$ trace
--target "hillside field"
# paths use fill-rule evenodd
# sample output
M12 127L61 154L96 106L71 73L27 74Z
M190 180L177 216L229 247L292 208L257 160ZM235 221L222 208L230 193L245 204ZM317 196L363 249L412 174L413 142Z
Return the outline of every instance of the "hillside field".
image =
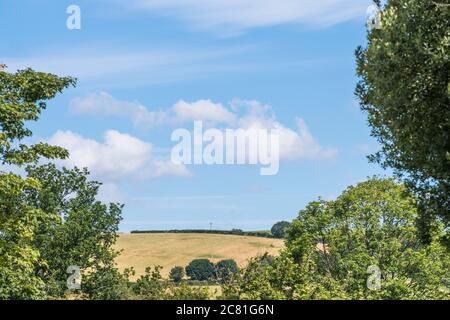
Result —
M240 267L245 266L249 258L267 252L275 256L283 246L283 240L266 238L244 236L209 234L192 234L182 233L178 234L162 233L154 234L120 234L116 244L115 248L123 251L116 261L120 270L127 268L134 267L136 271L136 276L142 275L145 271L146 266L161 265L163 268L162 272L163 276L167 276L171 268L178 265L185 267L192 259L206 258L214 262L224 259L234 259Z

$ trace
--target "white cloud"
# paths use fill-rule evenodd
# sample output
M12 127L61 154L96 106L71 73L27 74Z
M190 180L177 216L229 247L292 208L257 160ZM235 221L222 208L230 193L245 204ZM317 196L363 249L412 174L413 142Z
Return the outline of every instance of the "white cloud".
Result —
M51 144L61 146L67 149L70 153L70 158L61 162L63 165L71 167L75 166L80 167L88 167L94 176L107 181L118 181L129 178L143 179L156 177L164 175L187 176L191 173L183 166L175 166L169 161L163 161L154 158L152 153L153 145L130 135L113 130L110 130L104 133L104 142L99 142L92 139L85 138L78 134L68 131L58 131L47 141Z
M107 183L103 183L99 189L99 194L98 192L97 199L100 201L104 203L124 203L127 201L127 197L120 189L117 185L116 183L109 182Z
M304 120L300 118L296 118L296 130L290 128L277 121L272 109L269 105L262 104L257 101L234 100L232 104L234 109L248 108L248 113L239 119L239 127L246 129L278 129L280 145L280 159L289 160L310 159L334 159L337 155L337 150L332 148L326 148L321 146L318 141L314 138Z
M231 33L236 33L250 28L271 26L289 23L303 23L316 26L328 26L363 16L371 0L134 0L137 9L144 9L181 18L196 28L209 30L216 29ZM129 1L123 1L124 5L129 5Z
M199 100L195 102L189 103L181 100L175 104L172 109L176 120L181 122L192 121L198 120L207 122L218 123L233 124L236 120L236 116L222 105L223 104L215 103L209 100Z
M70 109L73 114L78 115L82 114L104 116L118 116L127 117L131 119L135 127L147 128L166 123L181 123L190 121L199 120L214 124L218 123L233 124L236 120L236 116L221 104L213 102L209 100L200 100L191 103L181 100L176 103L173 107L166 111L150 111L148 108L137 102L133 102L117 99L105 92L88 94L86 97L77 97L70 102Z
M136 127L150 127L164 122L167 116L163 111L150 111L144 106L137 102L131 102L117 99L105 92L101 92L99 93L93 93L86 96L73 99L70 104L70 109L73 114L82 114L108 116L124 116L130 118Z
M192 102L181 100L167 110L151 111L139 103L119 100L103 92L98 94L92 94L82 98L76 98L71 103L72 112L79 114L115 115L129 117L136 127L149 127L164 124L172 125L197 121L203 121L207 124L239 129L278 129L280 137L280 158L286 160L311 159L334 159L338 153L336 149L322 147L318 141L312 135L305 121L300 118L295 119L297 128L292 129L277 121L273 108L269 105L261 103L255 100L233 100L228 107L210 100L200 100ZM155 164L155 172L165 173L166 169L173 172L178 171L166 164L163 168ZM178 173L183 176L183 171Z

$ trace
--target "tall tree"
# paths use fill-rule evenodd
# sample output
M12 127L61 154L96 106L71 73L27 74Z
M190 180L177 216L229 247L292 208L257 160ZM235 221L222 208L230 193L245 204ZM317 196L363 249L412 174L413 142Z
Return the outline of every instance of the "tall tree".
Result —
M349 188L334 202L319 201L309 204L305 210L300 211L299 216L288 231L287 248L296 262L300 264L303 273L311 275L311 280L307 281L309 290L313 297L327 292L330 286L335 287L336 294L354 299L430 299L448 297L447 286L450 279L450 258L445 248L438 241L443 231L443 226L436 230L429 245L423 245L417 235L415 221L417 214L414 197L408 196L405 187L397 184L393 181L374 178ZM375 290L366 284L371 274L379 277L380 287Z
M38 190L32 190L27 193L27 204L46 213L47 219L38 225L33 242L34 246L39 249L42 261L46 263L36 268L37 273L47 285L46 289L49 295L56 296L62 295L67 290L66 281L68 275L66 271L69 266L76 266L80 268L88 283L90 278L100 278L95 273L100 271L104 273L115 266L114 259L119 253L114 250L113 246L117 238L118 225L121 219L122 205L113 203L106 205L97 200L98 189L102 185L98 182L89 180L89 172L85 169L81 170L77 168L59 170L53 163L41 166L31 166L27 168L28 177L38 180L41 186ZM81 291L83 292L84 287L82 282Z
M3 65L0 71L0 228L0 299L33 299L45 297L43 281L34 273L36 265L40 262L40 253L33 245L34 236L38 225L47 219L45 212L30 205L26 200L26 194L40 188L39 182L32 178L23 178L16 174L7 171L9 166L18 166L35 163L42 157L51 159L58 158L65 158L68 154L66 150L43 143L28 146L20 143L23 139L32 135L31 130L26 127L26 121L36 121L41 113L46 107L46 101L52 99L58 93L76 83L73 78L61 78L54 75L34 71L29 69L13 73L6 73Z
M372 133L381 145L381 150L369 158L373 161L394 169L397 175L405 179L409 186L418 196L419 215L418 220L422 237L425 242L430 242L432 231L438 220L445 221L447 229L446 240L450 242L450 105L449 101L450 89L449 79L450 67L449 47L450 43L450 14L449 5L437 0L388 0L380 13L381 28L375 28L369 31L367 48L357 48L357 73L360 79L356 89L362 108L367 114Z
M415 219L417 215L414 196L407 195L405 186L396 184L393 180L373 179L348 188L334 201L315 201L307 205L293 222L287 232L286 249L269 264L264 264L258 259L253 259L234 281L226 285L223 291L225 298L258 299L450 299L450 256L439 240L444 226L434 230L431 243L427 245L421 243L416 231Z

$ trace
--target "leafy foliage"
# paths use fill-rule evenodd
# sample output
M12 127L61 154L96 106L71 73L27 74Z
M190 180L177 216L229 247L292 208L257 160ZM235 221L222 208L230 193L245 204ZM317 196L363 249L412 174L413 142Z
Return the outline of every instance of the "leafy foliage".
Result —
M210 280L214 278L215 277L215 273L214 264L207 259L195 259L187 266L186 267L186 275L190 277L193 280Z
M122 205L114 204L107 206L96 199L100 183L88 180L90 174L86 169L82 170L76 168L59 170L53 163L42 166L31 166L27 168L28 176L40 182L41 188L27 193L27 203L46 213L47 219L44 223L40 223L35 233L34 246L40 250L41 258L45 262L45 266L37 268L36 272L48 285L47 289L49 294L54 296L63 294L66 289L67 267L73 265L80 267L82 271L103 272L109 272L114 265L114 258L119 254L112 249L117 237L118 225L121 219Z
M38 299L46 297L43 291L44 285L43 281L34 274L35 266L40 263L40 258L39 251L31 245L34 238L34 233L40 221L45 219L45 214L41 210L34 208L27 203L24 196L26 192L39 188L39 184L34 179L24 179L11 173L0 173L0 299Z
M145 271L145 275L141 276L136 282L133 286L133 292L137 295L142 299L149 300L160 300L164 299L165 294L168 287L168 283L163 280L161 274L162 266L156 266L153 268L148 266Z
M22 165L37 162L41 157L53 159L67 157L67 150L41 143L30 146L19 143L23 139L32 135L31 130L26 127L26 121L37 121L42 110L46 108L46 101L52 99L57 93L70 86L75 84L75 80L71 78L62 78L49 74L36 72L29 69L12 74L4 72L2 67L0 71L0 161L3 165L0 169L0 299L36 299L45 297L44 283L34 272L36 267L45 267L45 261L41 261L39 249L33 246L36 231L41 224L48 222L49 218L44 211L31 205L27 200L27 194L40 191L40 182L32 178L25 179L17 175L5 172L5 165Z
M374 178L347 189L336 201L328 202L321 200L310 203L299 215L288 230L287 247L284 253L270 264L263 264L260 259L252 260L247 268L242 271L234 283L225 287L224 294L226 298L256 299L450 299L448 285L450 277L450 256L439 240L444 231L442 226L436 230L429 245L423 245L417 235L415 220L417 215L414 197L408 195L404 186L397 184L393 181ZM367 284L370 274L371 266L375 266L381 270L380 287L373 290Z
M38 120L40 114L47 106L45 101L52 99L56 94L61 92L66 88L75 84L75 80L69 77L61 78L51 74L38 72L28 69L12 74L0 71L0 159L4 164L12 164L21 165L29 163L36 163L40 157L50 158L50 159L67 157L67 151L59 147L50 146L46 144L42 143L30 146L22 144L16 145L23 139L32 135L32 131L25 126L25 121L34 121Z
M276 238L282 239L284 238L286 233L286 229L289 227L290 223L286 221L282 221L275 223L271 229L271 234Z
M114 266L103 266L96 268L95 272L90 273L85 277L83 278L82 291L82 297L94 300L120 300L133 299L134 297L129 279L130 274L134 272L134 270L127 270L123 273L120 273Z
M179 266L176 266L172 268L170 272L169 277L171 279L176 283L180 283L185 275L185 271L183 267Z
M237 264L235 260L231 259L220 260L215 266L216 274L217 279L224 283L232 279L233 276L238 273L239 269Z
M450 34L450 17L448 6L438 5L439 1L425 0L389 0L381 14L381 29L375 29L368 33L368 44L366 48L358 48L356 52L358 68L357 73L360 79L355 91L360 101L362 110L366 112L373 135L381 145L382 149L369 158L373 161L394 169L399 176L405 178L409 186L418 196L419 215L418 220L423 241L430 243L437 217L446 223L448 240L450 241L450 124L449 82L450 62L449 56Z

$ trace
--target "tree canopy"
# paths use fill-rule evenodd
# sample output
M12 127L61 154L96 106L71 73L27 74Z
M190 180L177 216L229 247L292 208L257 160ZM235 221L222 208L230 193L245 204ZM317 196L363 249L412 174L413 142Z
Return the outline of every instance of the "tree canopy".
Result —
M450 87L449 81L450 65L449 49L450 41L450 16L449 7L432 0L388 0L380 13L381 28L371 29L368 34L368 43L365 48L359 47L356 52L357 60L357 73L360 79L356 91L362 110L366 112L373 135L381 145L381 150L369 158L373 161L394 169L397 175L405 179L409 186L418 196L420 231L425 242L431 241L431 233L437 220L442 220L450 230L450 105L449 101Z
M247 268L242 271L235 284L230 285L224 292L228 297L250 299L443 299L449 298L450 257L446 248L438 241L444 231L443 226L436 230L429 245L423 244L417 235L415 198L407 193L405 186L388 179L373 178L367 181L348 188L334 201L317 200L307 205L293 222L287 232L286 250L269 265L264 265L257 259L252 261ZM369 286L367 282L379 280L379 286Z

